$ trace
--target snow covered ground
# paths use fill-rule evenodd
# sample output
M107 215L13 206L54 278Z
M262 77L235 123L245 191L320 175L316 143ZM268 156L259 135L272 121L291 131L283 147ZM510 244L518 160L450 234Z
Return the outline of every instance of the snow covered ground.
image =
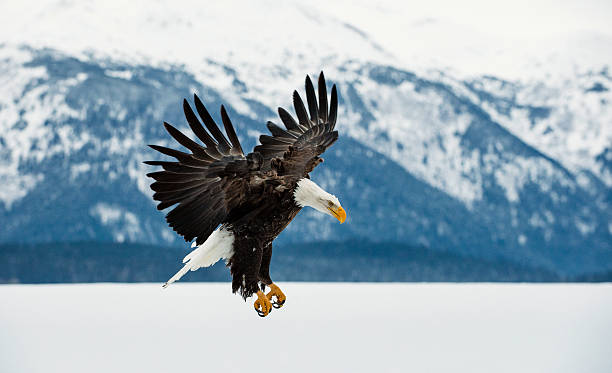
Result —
M231 294L228 283L206 284L177 284L164 291L159 284L29 285L0 285L0 371L4 373L19 372L161 372L195 371L253 372L356 372L363 371L388 372L612 372L612 284L588 285L562 284L549 285L517 284L349 284L280 283L288 298L286 306L261 320L252 309L252 305Z

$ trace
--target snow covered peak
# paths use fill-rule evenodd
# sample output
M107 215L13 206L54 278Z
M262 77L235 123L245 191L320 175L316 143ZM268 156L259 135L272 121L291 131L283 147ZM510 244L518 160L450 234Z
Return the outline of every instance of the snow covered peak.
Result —
M184 65L196 71L206 59L237 67L248 64L276 70L285 75L298 71L317 71L326 66L349 59L388 64L404 69L443 69L464 76L490 74L509 79L530 79L547 75L572 74L590 69L597 70L612 60L612 33L608 26L609 4L591 1L578 12L570 5L551 1L541 2L519 1L503 6L480 0L468 0L460 2L434 1L418 4L388 0L380 2L358 1L262 1L258 2L192 1L180 2L135 0L128 3L117 1L46 1L23 0L5 3L3 9L5 21L0 24L1 42L53 48L83 58L95 56L159 66L170 64Z

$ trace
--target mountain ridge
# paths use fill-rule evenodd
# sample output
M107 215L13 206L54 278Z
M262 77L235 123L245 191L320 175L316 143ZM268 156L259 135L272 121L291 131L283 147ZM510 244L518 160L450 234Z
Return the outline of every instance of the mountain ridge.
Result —
M482 103L462 94L461 82L445 77L435 80L389 66L354 61L331 69L330 81L338 83L340 106L338 129L343 133L338 143L324 155L326 163L315 170L312 178L339 197L348 210L349 224L341 225L305 209L278 239L284 244L316 239L323 240L365 238L376 241L394 241L491 259L520 260L569 275L612 268L612 252L610 236L609 188L602 176L593 174L595 186L581 184L575 174L560 162L517 137L482 107ZM264 101L253 99L254 92L266 93L242 80L238 69L208 60L218 79L227 81L232 88L222 92L197 80L196 76L176 65L165 69L88 58L80 59L55 50L3 45L0 49L2 75L14 77L0 102L0 162L7 166L0 173L0 180L10 187L0 194L0 218L5 228L0 232L0 242L44 242L92 240L157 244L177 244L181 241L166 227L162 213L155 211L145 174L153 169L140 162L156 157L144 147L149 143L175 146L161 127L162 119L186 129L180 108L181 99L197 92L218 121L217 107L225 103L245 149L252 149L268 118L276 121L273 107L266 103L275 94L263 95ZM542 115L533 118L536 123L549 117ZM271 82L276 72L262 80ZM227 101L228 94L238 99Z

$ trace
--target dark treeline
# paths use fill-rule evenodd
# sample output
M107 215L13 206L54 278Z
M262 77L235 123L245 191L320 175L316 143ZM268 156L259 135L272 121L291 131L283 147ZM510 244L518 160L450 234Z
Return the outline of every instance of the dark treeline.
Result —
M612 280L612 272L585 274L575 277L566 277L549 270L503 260L486 260L395 243L373 243L349 241L345 242L326 242L295 245L276 245L270 273L275 281L340 281L403 282L548 282L574 281L600 282ZM188 253L187 249L182 249L133 244L99 243L63 243L31 245L16 244L0 246L0 283L62 283L85 282L164 282L180 268L182 257ZM229 273L222 262L213 267L188 273L181 281L229 281Z

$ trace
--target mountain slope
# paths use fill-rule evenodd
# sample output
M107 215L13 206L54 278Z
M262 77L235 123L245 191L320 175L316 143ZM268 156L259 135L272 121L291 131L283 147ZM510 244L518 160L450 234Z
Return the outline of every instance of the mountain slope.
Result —
M338 128L342 135L312 177L340 198L350 215L344 226L306 208L279 238L279 244L290 245L307 241L363 239L373 242L396 242L488 260L504 260L569 275L612 271L612 110L612 79L609 68L612 40L601 3L586 7L592 15L577 14L563 4L552 6L513 3L502 16L488 5L479 4L480 13L472 11L470 3L450 4L430 14L432 4L416 6L388 1L376 3L339 1L231 3L218 1L181 3L134 1L128 5L111 1L50 1L43 4L26 0L4 6L5 22L0 23L0 228L0 242L116 241L161 245L185 245L164 223L163 214L155 210L145 174L153 169L141 161L158 157L144 147L151 143L176 146L162 128L163 119L185 130L180 100L198 92L216 118L220 104L226 104L245 149L253 148L266 120L276 120L276 106L291 107L291 92L302 87L304 76L324 70L329 81L338 84L340 103ZM510 14L538 20L518 29ZM537 9L554 18L540 18Z
M281 243L366 237L372 241L395 241L492 259L504 258L570 274L606 270L611 266L609 191L603 176L591 172L591 183L580 183L580 175L524 141L494 119L489 108L471 96L473 82L466 83L443 76L435 80L389 66L348 61L327 73L339 87L341 107L339 129L344 135L325 157L327 162L312 175L323 187L338 195L349 211L349 224L341 226L313 211L305 210L279 239ZM145 174L152 169L141 162L155 156L144 147L149 143L173 145L161 126L162 119L186 128L180 107L181 98L197 92L213 112L224 101L245 148L253 147L266 119L275 117L274 108L252 97L261 87L249 87L234 68L210 60L206 63L219 80L230 82L234 101L177 65L167 69L90 58L83 60L53 50L6 46L1 49L5 92L2 98L0 148L3 184L7 186L0 195L0 217L4 228L0 233L1 242L109 241L175 245L181 241L166 226L161 213L155 211ZM520 106L498 99L496 104Z

